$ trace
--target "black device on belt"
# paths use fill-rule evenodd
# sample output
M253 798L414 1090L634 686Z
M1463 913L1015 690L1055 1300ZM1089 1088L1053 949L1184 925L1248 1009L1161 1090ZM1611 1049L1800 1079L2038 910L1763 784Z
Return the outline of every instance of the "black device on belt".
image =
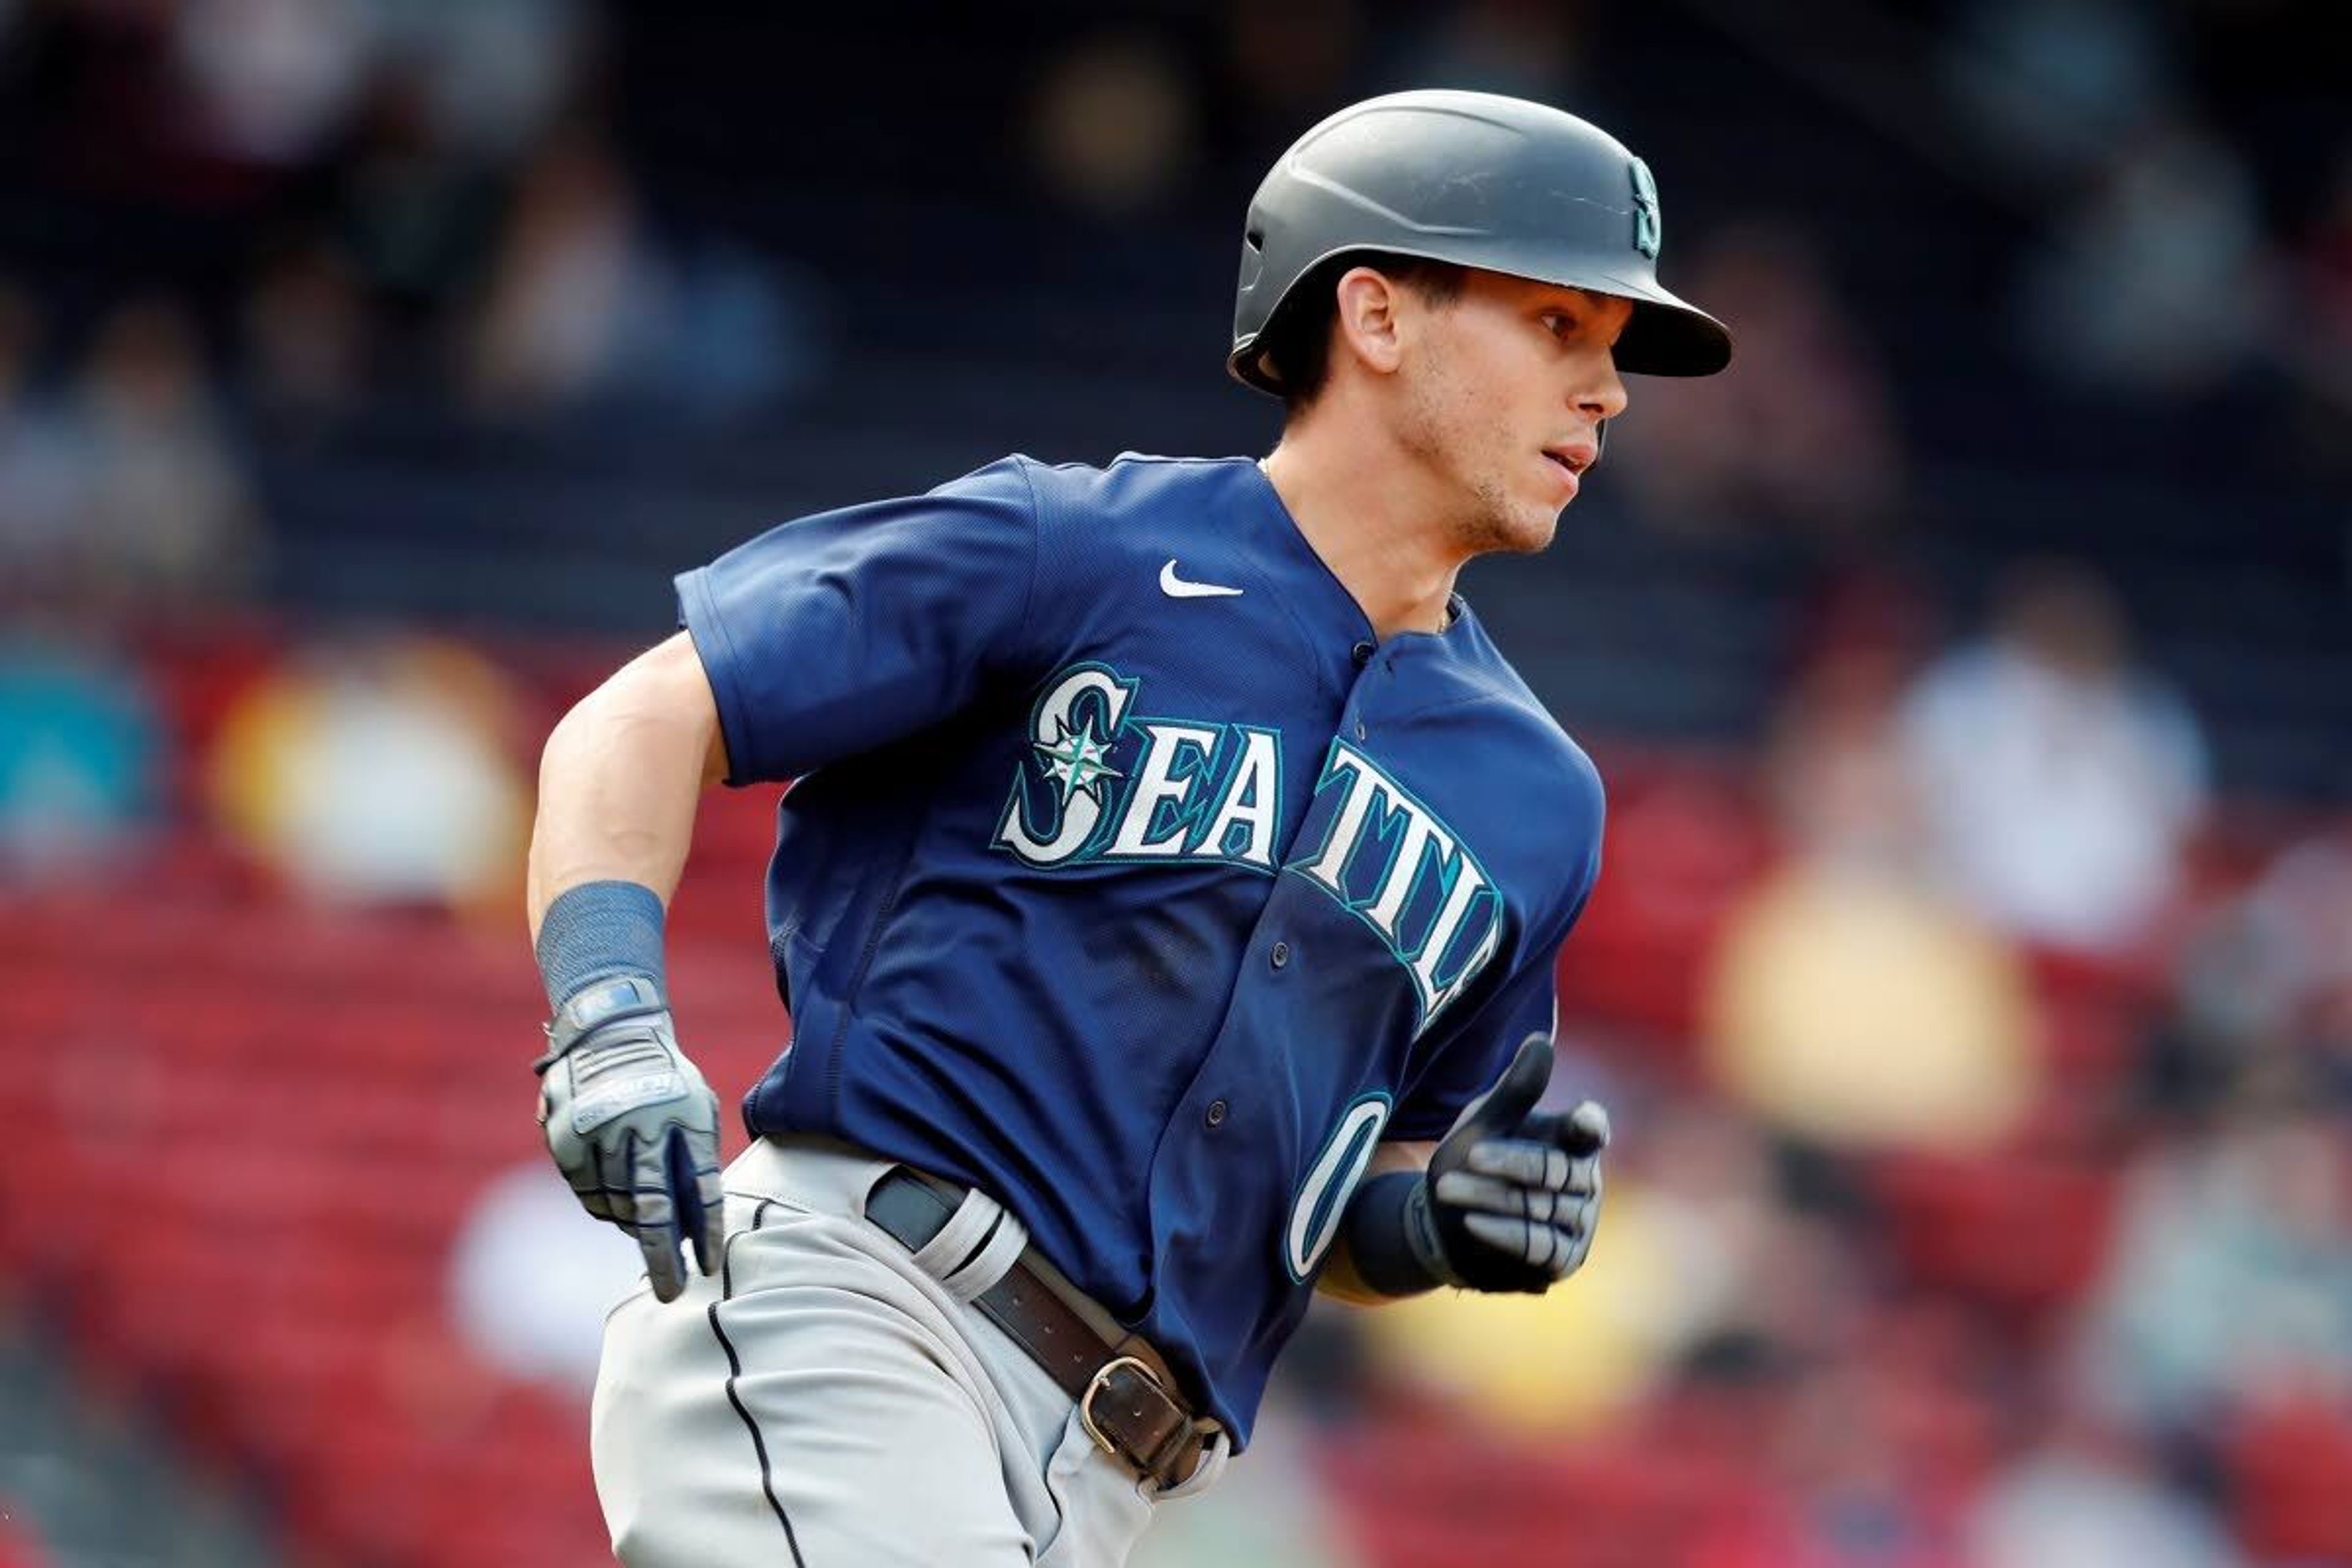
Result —
M1181 1395L1129 1349L1136 1342L1109 1342L1044 1281L1033 1248L1027 1248L1003 1277L976 1298L973 1304L1036 1361L1077 1404L1081 1421L1098 1447L1165 1488L1190 1478L1213 1429L1195 1418ZM879 1178L866 1198L866 1217L912 1252L920 1249L942 1230L964 1200L964 1189L899 1164Z

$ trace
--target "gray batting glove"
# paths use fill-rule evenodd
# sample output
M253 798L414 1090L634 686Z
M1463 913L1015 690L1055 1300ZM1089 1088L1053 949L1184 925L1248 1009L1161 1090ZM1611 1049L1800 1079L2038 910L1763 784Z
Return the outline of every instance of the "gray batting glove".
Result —
M551 1049L533 1065L541 1077L540 1120L553 1158L589 1215L618 1226L638 1242L656 1296L668 1302L685 1289L680 1236L690 1238L700 1270L707 1277L719 1268L724 1237L724 1203L719 1158L718 1100L698 1070L679 1050L661 987L647 977L624 976L594 983L569 1000L547 1029Z
M1497 1085L1465 1109L1433 1154L1426 1174L1426 1237L1448 1282L1479 1290L1541 1292L1580 1268L1591 1248L1602 1188L1600 1158L1611 1137L1607 1111L1596 1102L1584 1101L1565 1114L1534 1113L1551 1076L1553 1048L1549 1036L1528 1035Z

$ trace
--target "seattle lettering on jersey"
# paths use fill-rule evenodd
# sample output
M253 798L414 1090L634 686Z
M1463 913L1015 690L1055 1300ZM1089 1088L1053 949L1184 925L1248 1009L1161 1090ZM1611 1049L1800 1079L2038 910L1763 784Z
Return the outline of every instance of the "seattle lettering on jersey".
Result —
M1084 664L1056 675L1033 710L1029 731L1039 784L1017 774L992 844L1041 869L1107 862L1215 861L1273 873L1281 790L1279 735L1246 725L1130 715L1139 683L1101 664ZM1319 887L1378 933L1412 980L1423 1029L1466 988L1499 949L1504 926L1502 899L1484 868L1448 826L1362 752L1335 740L1318 782L1309 824L1323 823L1314 847L1282 868Z
M1336 798L1321 843L1286 868L1319 886L1381 935L1412 978L1420 1005L1420 1028L1425 1029L1495 956L1504 931L1502 895L1482 865L1447 826L1361 752L1335 739L1317 789L1318 808L1327 795Z

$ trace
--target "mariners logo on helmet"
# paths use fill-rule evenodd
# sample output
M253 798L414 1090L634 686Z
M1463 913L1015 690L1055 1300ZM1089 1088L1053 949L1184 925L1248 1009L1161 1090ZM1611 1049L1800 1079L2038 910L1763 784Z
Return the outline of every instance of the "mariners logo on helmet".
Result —
M1630 164L1635 207L1634 245L1642 254L1654 260L1660 256L1662 245L1662 216L1655 181L1645 162L1636 156Z

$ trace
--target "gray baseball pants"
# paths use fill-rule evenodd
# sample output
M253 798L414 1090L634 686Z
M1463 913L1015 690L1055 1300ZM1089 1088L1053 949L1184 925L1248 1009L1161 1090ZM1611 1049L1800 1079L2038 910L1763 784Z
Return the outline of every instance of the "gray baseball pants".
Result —
M629 1568L1118 1568L1150 1522L1157 1502L1213 1486L1225 1457L1222 1439L1182 1487L1160 1493L1093 1443L1066 1392L970 1302L1007 1271L1027 1239L1021 1224L977 1192L932 1243L914 1255L862 1216L865 1195L892 1163L824 1140L760 1140L728 1168L726 1260L716 1278L689 1271L687 1293L666 1304L642 1286L608 1314L591 1425L594 1478L617 1557Z

